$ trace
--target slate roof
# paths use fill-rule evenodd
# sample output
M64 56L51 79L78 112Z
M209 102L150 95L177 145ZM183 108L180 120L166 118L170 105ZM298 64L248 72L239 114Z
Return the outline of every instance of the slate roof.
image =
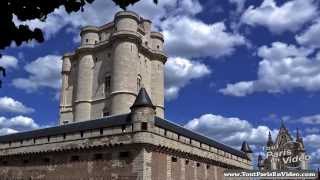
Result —
M125 125L131 123L130 114L123 114L121 115L111 116L99 119L70 124L52 127L30 131L0 136L0 143L23 140L24 139L28 139L44 137L52 136L67 133L77 132L82 131L102 128L120 126ZM159 117L155 117L155 125L159 127L176 133L183 136L196 140L200 142L216 148L245 159L249 159L244 152L237 150L226 145L218 142L212 139L202 135L194 132L176 124L166 120Z
M143 86L139 91L137 98L136 97L135 101L131 107L132 110L132 108L141 107L150 107L154 108L154 105L153 105L151 100L145 88Z

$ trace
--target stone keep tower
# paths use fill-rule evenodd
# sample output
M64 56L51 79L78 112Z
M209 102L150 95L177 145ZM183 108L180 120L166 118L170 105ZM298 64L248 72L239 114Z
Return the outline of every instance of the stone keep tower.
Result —
M164 72L163 68L167 58L163 50L164 39L161 33L151 31L151 21L144 19L133 12L125 11L116 13L114 21L100 27L86 26L81 31L81 45L72 53L65 54L63 58L61 100L60 107L60 124L64 124L89 120L111 115L129 113L131 107L135 100L140 88L143 86L151 97L152 101L155 106L156 115L163 118L164 116Z

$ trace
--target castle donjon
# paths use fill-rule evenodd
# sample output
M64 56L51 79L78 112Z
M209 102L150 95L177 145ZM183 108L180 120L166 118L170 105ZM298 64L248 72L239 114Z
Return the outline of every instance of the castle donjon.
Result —
M191 131L169 121L164 118L164 65L167 58L163 50L164 40L162 33L151 31L151 21L143 18L135 13L127 11L123 11L116 14L113 21L100 27L87 26L81 30L81 45L72 53L68 53L63 56L62 79L59 126L7 135L0 137L0 179L18 179L75 180L84 179L103 180L222 180L224 169L252 169L251 150L248 144L244 142L241 150L234 149L215 140Z

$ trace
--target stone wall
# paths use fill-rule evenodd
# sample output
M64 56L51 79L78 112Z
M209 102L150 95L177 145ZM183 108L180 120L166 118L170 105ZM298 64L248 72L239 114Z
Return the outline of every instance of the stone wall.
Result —
M134 146L121 146L109 148L108 147L83 150L75 150L56 152L2 157L0 160L0 179L11 179L54 180L79 180L83 179L98 180L102 179L105 180L223 180L223 174L224 168L216 164L212 164L194 159L173 155L169 152L159 152L142 145Z

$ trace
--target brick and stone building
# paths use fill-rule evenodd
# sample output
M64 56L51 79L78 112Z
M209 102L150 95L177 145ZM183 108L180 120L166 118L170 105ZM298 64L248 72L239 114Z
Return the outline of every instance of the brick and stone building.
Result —
M151 31L151 21L145 19L132 12L124 11L116 14L113 22L100 27L84 27L81 32L81 45L73 53L69 53L63 56L62 81L60 112L60 122L58 126L13 134L0 137L0 178L5 179L61 179L70 180L89 179L98 180L102 179L137 180L222 180L224 169L252 169L250 147L244 142L242 150L237 150L164 119L164 75L163 68L166 61L166 56L163 50L164 39L161 33Z

